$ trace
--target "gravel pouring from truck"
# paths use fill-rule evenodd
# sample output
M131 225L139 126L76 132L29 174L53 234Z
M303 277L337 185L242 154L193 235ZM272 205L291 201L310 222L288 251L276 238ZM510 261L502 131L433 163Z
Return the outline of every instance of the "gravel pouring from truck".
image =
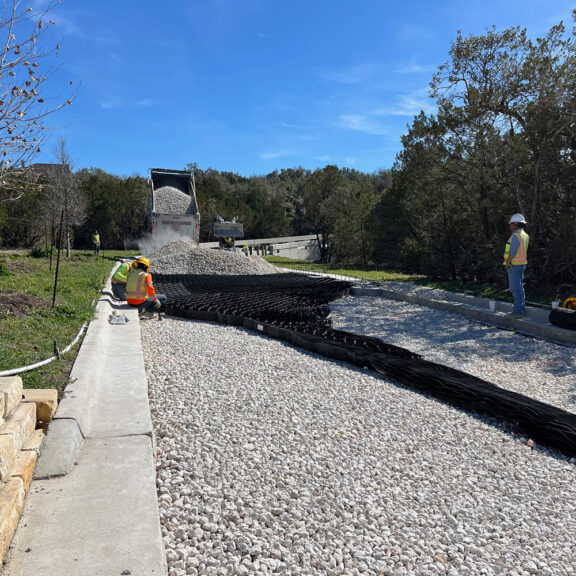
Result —
M193 172L189 171L152 168L149 176L150 192L150 207L152 236L156 238L166 238L166 242L178 239L188 240L198 243L200 231L200 216L195 191L195 185Z

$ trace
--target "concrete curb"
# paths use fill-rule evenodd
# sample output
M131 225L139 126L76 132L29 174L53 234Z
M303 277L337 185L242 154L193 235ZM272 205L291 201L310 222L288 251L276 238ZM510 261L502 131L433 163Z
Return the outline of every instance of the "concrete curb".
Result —
M70 471L84 440L90 437L122 435L144 435L150 437L152 452L155 445L147 398L147 386L140 340L138 311L124 303L115 302L111 296L110 281L96 306L94 319L90 322L70 375L71 383L67 386L54 418L49 427L35 475L37 479L64 475ZM137 401L142 394L146 396L139 399L144 411L137 419L127 419L124 412L113 419L109 413L99 416L107 418L107 430L102 432L103 420L94 421L98 414L98 404L104 402L108 405L106 411L126 405L131 401ZM117 378L125 371L125 366L129 367L131 383L138 382L136 391L130 389L128 384L119 389L114 386L106 386L112 377ZM112 313L123 314L129 323L123 326L110 325L109 318ZM111 359L116 359L115 374L110 374ZM103 393L112 394L117 398L103 397ZM120 340L116 337L121 329L122 333Z
M113 300L109 278L95 309L94 319L90 322L70 375L71 381L48 428L24 511L2 571L2 576L21 576L26 573L41 576L73 576L121 574L146 574L161 576L167 575L167 562L161 534L159 510L156 489L155 448L138 314L135 308ZM113 324L109 321L112 314L125 316L127 323Z
M84 439L77 424L74 420L60 419L57 421L53 421L49 426L50 437L45 437L41 450L42 457L37 463L34 475L34 479L40 479L56 477L68 474L72 469L82 446Z
M512 304L497 301L494 313L490 309L490 300L462 294L442 292L443 299L438 299L437 292L430 288L421 288L420 290L424 295L414 295L391 289L379 287L373 287L353 286L350 291L351 295L368 296L377 296L406 301L416 304L459 314L489 325L494 325L504 329L512 330L530 336L541 338L563 344L576 344L576 331L567 330L553 325L548 322L549 311L527 306L525 318L518 319L507 316L513 309Z

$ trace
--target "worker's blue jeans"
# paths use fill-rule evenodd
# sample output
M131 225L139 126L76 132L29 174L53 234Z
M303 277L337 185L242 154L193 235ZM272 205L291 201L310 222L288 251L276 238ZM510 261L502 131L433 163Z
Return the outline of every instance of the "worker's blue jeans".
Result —
M523 315L525 312L525 295L523 283L523 279L526 265L511 265L507 270L510 290L514 299L514 305L513 309L514 313Z
M146 301L138 306L140 311L144 311L153 312L155 309L155 302L151 296ZM164 294L156 294L156 298L159 300L162 305L166 302L167 298Z
M114 296L117 300L126 301L126 283L111 283L111 288Z

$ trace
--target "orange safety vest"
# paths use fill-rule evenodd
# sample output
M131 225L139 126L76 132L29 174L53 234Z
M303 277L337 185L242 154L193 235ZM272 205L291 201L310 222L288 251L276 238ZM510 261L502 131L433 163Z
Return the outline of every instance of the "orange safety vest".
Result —
M519 241L519 246L517 252L511 259L511 265L527 265L527 252L529 241L529 235L522 228L518 229L511 235L506 244L504 256L504 264L506 264L507 259L510 249L512 238L516 235Z
M148 297L153 297L153 300L156 300L155 294L155 290L152 283L152 278L151 274L142 270L134 270L129 274L126 289L126 298L128 303L132 305L139 305L148 299Z

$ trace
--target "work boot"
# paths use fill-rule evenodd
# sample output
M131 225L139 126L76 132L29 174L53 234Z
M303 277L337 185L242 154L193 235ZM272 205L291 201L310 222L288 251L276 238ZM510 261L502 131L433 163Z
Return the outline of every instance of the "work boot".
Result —
M508 317L514 319L522 319L526 316L525 315L513 312L512 312L508 314Z
M155 317L154 313L149 311L144 311L139 314L140 319L141 318L145 318L150 319Z

